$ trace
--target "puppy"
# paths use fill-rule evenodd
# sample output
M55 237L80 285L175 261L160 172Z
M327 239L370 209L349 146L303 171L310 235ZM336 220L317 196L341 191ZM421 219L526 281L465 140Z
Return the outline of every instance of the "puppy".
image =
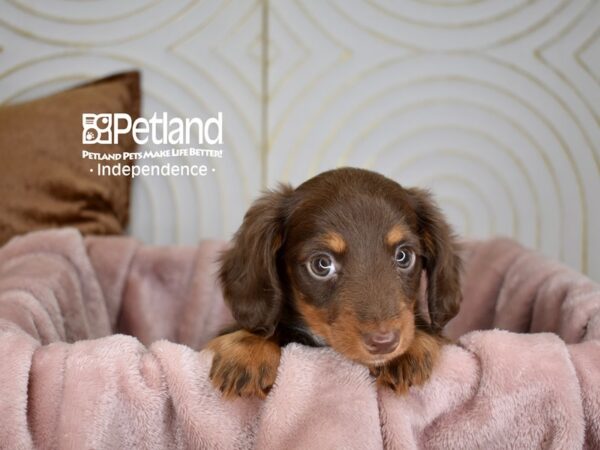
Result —
M265 194L251 206L233 240L232 247L223 254L219 276L225 298L239 327L234 331L215 338L207 346L215 353L209 378L225 396L266 396L275 380L282 347L291 342L315 346L329 346L347 358L367 366L379 384L404 393L410 386L424 383L431 373L444 340L441 334L443 326L457 314L461 298L459 274L461 264L451 230L427 192L414 188L405 188L381 175L361 169L343 168L323 173L305 182L296 189L286 186ZM419 312L418 303L422 271L427 275L428 318Z

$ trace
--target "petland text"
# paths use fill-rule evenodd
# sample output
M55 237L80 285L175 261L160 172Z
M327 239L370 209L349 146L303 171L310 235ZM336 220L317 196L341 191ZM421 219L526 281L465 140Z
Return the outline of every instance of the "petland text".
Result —
M102 114L86 113L82 114L82 121L83 129L82 144L118 144L120 136L130 133L137 144L142 145L147 143L177 145L188 144L222 144L223 116L220 111L216 117L209 118L204 121L197 117L182 119L177 117L169 118L167 112L163 112L161 117L156 113L149 119L141 117L134 120L126 113Z

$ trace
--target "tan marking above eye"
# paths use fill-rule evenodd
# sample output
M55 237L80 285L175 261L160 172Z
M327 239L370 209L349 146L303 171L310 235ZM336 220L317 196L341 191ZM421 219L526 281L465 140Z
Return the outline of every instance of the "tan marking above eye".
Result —
M343 238L339 233L335 232L327 232L322 238L323 243L332 251L339 254L343 253L346 249L346 243Z
M388 232L385 239L387 244L390 246L395 246L404 239L405 235L404 228L400 225L394 225Z

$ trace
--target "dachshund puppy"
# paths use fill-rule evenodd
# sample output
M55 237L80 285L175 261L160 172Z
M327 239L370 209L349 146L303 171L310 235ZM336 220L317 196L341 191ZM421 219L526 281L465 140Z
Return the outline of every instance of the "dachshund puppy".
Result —
M262 196L251 206L233 240L232 247L223 254L219 274L225 298L238 325L237 330L216 338L207 345L215 354L210 374L213 384L227 396L266 396L275 380L282 347L292 341L314 346L328 346L350 359L367 366L379 384L404 393L410 386L424 383L431 373L444 340L441 334L442 327L457 314L461 298L459 275L461 265L451 230L427 192L413 188L405 188L381 175L361 169L343 168L323 173L305 182L296 189L285 185ZM426 273L428 318L418 310L418 302L422 272Z

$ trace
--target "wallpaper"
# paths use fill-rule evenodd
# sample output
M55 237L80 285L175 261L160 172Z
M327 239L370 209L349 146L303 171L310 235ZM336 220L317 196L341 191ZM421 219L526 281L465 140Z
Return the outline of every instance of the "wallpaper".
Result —
M260 190L282 181L297 184L320 171L345 164L374 169L404 184L428 187L460 234L478 239L500 234L512 237L600 280L600 0L370 0L238 0L234 1L152 0L45 0L5 0L0 3L0 102L13 102L33 98L97 76L132 67L140 67L143 72L145 117L162 110L179 117L224 114L224 154L213 175L202 178L146 177L134 180L131 233L146 242L189 244L206 237L229 237Z

